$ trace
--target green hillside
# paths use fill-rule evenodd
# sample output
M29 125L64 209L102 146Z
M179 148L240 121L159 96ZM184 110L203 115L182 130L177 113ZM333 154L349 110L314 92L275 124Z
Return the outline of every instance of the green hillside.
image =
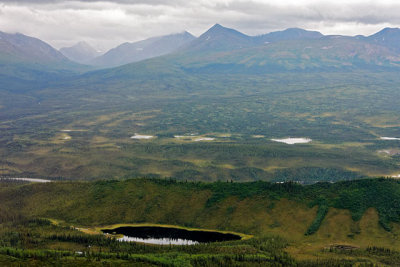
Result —
M253 235L253 239L217 244L213 253L204 247L193 247L191 254L224 254L220 248L229 254L236 250L251 255L255 253L261 257L275 255L282 255L274 259L278 262L300 262L322 260L347 259L351 262L393 263L397 256L395 251L399 245L396 237L400 230L399 224L400 212L400 183L394 180L382 179L362 180L350 182L326 183L304 186L293 183L273 184L263 182L247 183L181 183L171 180L134 179L125 181L77 182L60 182L41 184L22 185L5 183L0 192L0 203L2 230L2 246L17 248L44 249L60 248L69 251L79 248L78 235L83 240L87 240L86 234L70 230L69 226L88 228L104 225L127 223L151 223L175 225L198 228L234 231ZM143 251L143 246L121 244L118 248L114 247L114 252L130 249L133 254ZM170 248L166 250L177 250L172 258L181 257L187 260L190 247L181 249ZM58 222L60 226L51 226L32 221L35 218L47 218ZM167 253L164 249L146 245L149 254ZM348 254L345 250L337 249L338 244L352 247L353 254ZM14 234L27 236L16 243L10 239ZM390 254L380 254L378 248L385 247ZM103 252L111 250L112 244L104 245ZM103 240L81 241L100 244ZM53 231L60 231L54 237ZM254 249L262 251L250 253ZM68 227L55 230L64 225ZM281 254L284 249L288 254ZM168 258L172 255L162 254Z

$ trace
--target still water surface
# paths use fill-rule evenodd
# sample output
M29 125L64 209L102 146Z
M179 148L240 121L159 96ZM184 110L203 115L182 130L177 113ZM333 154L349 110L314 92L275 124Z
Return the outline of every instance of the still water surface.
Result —
M124 235L118 240L122 241L127 241L163 245L192 245L202 243L219 242L223 241L238 240L242 238L238 235L229 233L213 232L214 231L189 230L169 227L147 226L138 226L136 227L120 227L113 229L102 229L103 233L107 234Z

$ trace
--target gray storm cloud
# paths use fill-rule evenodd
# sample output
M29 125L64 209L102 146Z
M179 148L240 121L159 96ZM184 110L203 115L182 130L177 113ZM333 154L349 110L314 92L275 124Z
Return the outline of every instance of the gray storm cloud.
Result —
M271 1L255 0L199 0L195 1L175 0L166 1L154 0L80 1L56 0L28 1L22 0L9 1L0 1L0 31L11 32L19 32L42 39L57 47L72 45L76 42L84 40L101 49L108 49L123 42L139 40L154 36L180 32L187 30L195 35L199 35L215 23L219 23L228 27L232 27L250 35L255 35L283 29L290 27L297 27L320 31L325 34L344 34L348 35L365 34L371 34L385 27L397 27L400 23L400 2L392 0L371 1L347 0L326 1L308 0Z

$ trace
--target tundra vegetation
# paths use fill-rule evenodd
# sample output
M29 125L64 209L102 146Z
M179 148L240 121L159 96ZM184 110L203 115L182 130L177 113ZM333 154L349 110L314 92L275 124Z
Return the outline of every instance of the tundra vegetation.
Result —
M398 154L378 152L384 150L397 151L400 147L400 140L386 140L379 137L399 137L399 73L367 73L268 74L264 75L198 75L182 74L178 80L176 73L160 75L155 83L151 75L127 81L106 80L86 86L89 81L79 79L65 82L38 90L20 92L2 90L0 100L2 111L0 115L0 151L1 155L0 176L78 179L89 180L111 178L121 179L144 176L161 178L172 177L181 180L223 181L231 179L235 181L301 181L306 182L347 180L361 177L394 176L400 174ZM310 143L289 145L272 140L301 137L313 139ZM155 136L149 139L132 139L136 132L140 136Z

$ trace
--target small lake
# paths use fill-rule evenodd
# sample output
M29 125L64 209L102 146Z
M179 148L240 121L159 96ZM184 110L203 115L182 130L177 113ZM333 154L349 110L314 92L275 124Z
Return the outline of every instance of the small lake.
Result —
M381 140L400 140L400 138L394 137L380 137Z
M209 137L205 137L190 135L174 135L174 138L178 139L182 139L182 140L198 142L203 141L214 141L215 139L216 138Z
M154 136L148 135L140 135L136 133L134 134L136 135L129 137L132 139L140 139L138 140L143 139L150 139L154 138Z
M128 226L124 227L120 227L113 229L103 229L102 232L106 234L123 235L122 237L117 240L124 241L139 242L143 243L163 245L193 245L203 243L218 242L236 240L240 240L241 236L235 234L209 231L189 230L169 227L147 226Z
M308 138L285 138L281 139L270 139L275 142L279 142L289 144L291 145L296 144L303 144L308 143L312 141L312 139Z
M200 137L193 140L196 142L203 141L214 141L215 139L216 138L204 137Z
M6 180L13 181L22 181L29 182L46 183L51 182L51 180L42 179L38 178L10 178L6 177L4 178L0 178L0 180L3 180L8 181Z

